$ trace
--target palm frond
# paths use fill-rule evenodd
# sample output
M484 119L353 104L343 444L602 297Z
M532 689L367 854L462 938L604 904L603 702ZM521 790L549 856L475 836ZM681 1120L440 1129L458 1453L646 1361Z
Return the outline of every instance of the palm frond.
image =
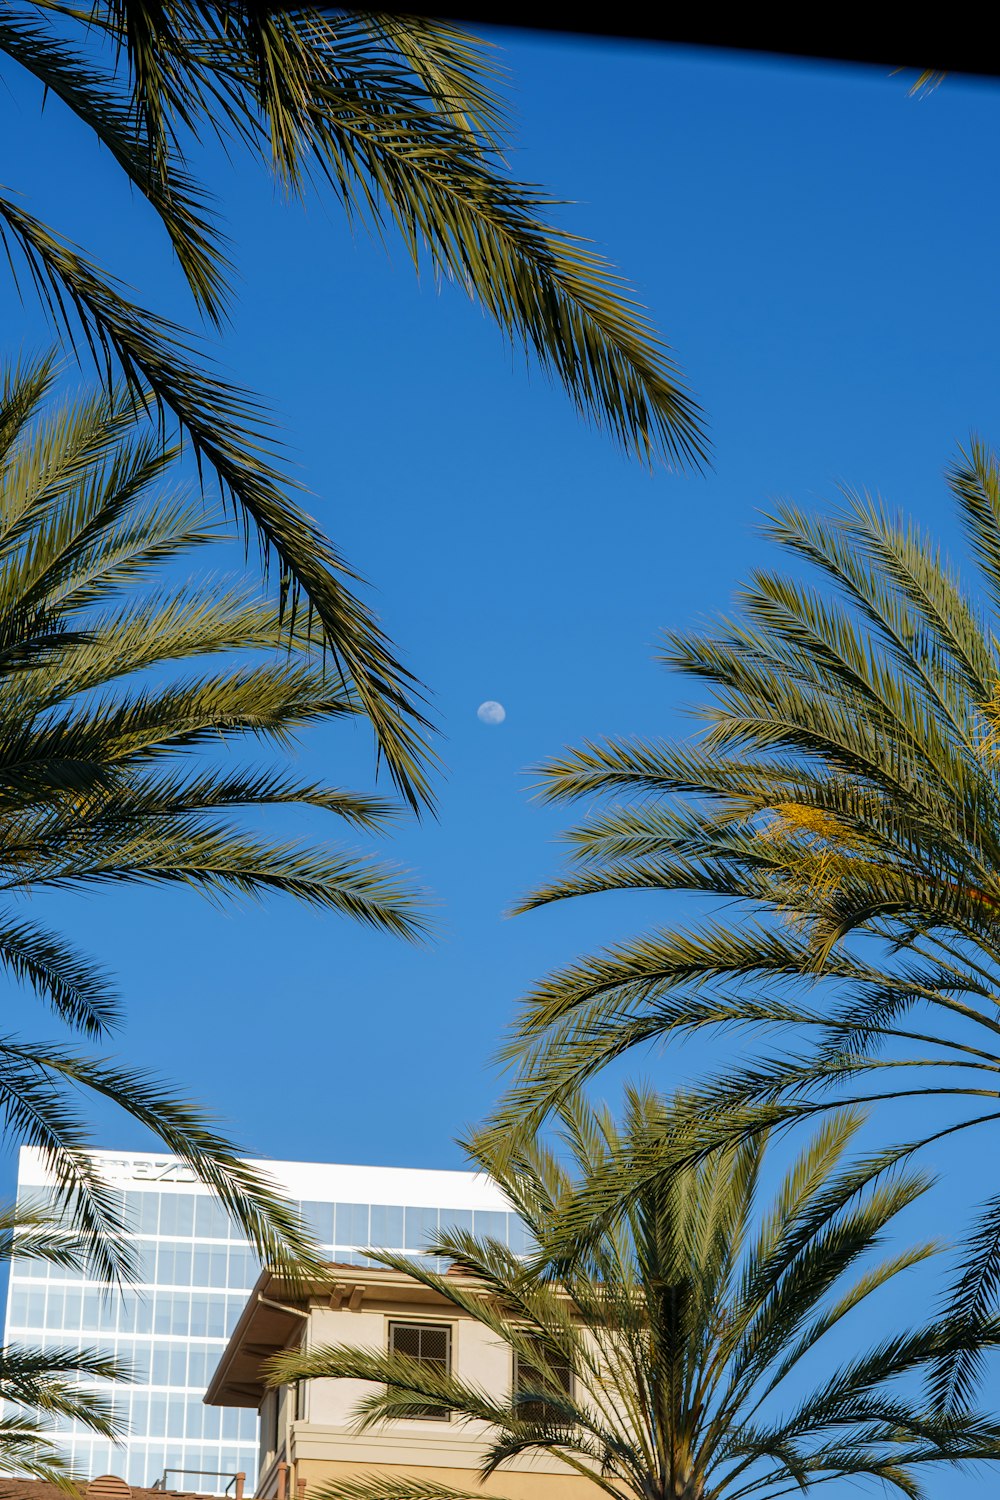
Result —
M414 18L310 13L172 2L168 5L110 3L95 8L89 20L124 48L147 154L185 207L191 189L174 167L170 117L194 129L204 121L230 142L262 154L283 184L300 193L310 180L337 194L350 218L361 217L380 233L384 218L393 221L418 269L425 252L437 272L468 288L510 338L521 343L564 385L579 410L609 430L628 451L681 463L703 461L707 449L698 409L685 390L670 358L611 267L568 232L548 227L543 216L553 200L511 177L495 154L504 119L482 43L456 27ZM52 5L57 14L76 19L72 6Z
M579 238L551 221L553 199L511 175L500 154L508 131L490 48L452 24L419 18L223 4L215 0L105 0L82 9L70 0L21 0L0 17L0 51L61 100L76 121L96 138L159 217L198 309L217 325L224 319L233 272L210 194L191 172L189 142L215 134L227 149L262 157L278 182L293 193L332 192L350 221L362 219L378 235L393 225L414 263L462 286L569 395L577 409L642 459L700 466L709 452L702 416L668 350L614 268ZM188 333L141 306L85 253L39 220L25 201L0 195L0 232L14 275L35 292L70 348L93 357L107 387L123 377L132 402L153 401L159 419L190 444L204 479L213 481L247 535L258 538L265 571L273 558L282 615L316 629L373 731L379 758L414 809L431 805L429 724L418 680L403 664L341 555L289 493L261 407L249 393L218 377Z
M118 997L107 975L90 960L74 950L57 934L25 920L12 920L5 914L0 914L0 964L15 977L31 986L38 994L47 999L59 1016L87 1036L99 1039L120 1023L121 1015Z
M217 326L221 321L228 297L229 266L222 239L203 190L187 173L176 153L152 154L137 133L134 94L113 74L99 67L94 59L56 35L39 14L8 7L0 19L0 50L28 71L94 134L136 189L146 198L161 219L186 280L199 307Z
M146 391L189 441L200 466L216 477L222 497L260 536L264 561L273 553L280 569L279 588L291 611L300 590L314 610L334 662L356 692L395 783L415 807L429 794L422 766L426 750L420 728L428 723L413 703L413 677L397 661L371 610L349 590L354 576L311 519L282 490L279 475L267 456L266 439L246 424L260 414L251 398L192 363L180 330L132 303L85 258L8 198L0 194L0 237L10 249L18 248L52 318L70 339L80 335L109 378L117 363L136 404L146 400Z
M980 1205L975 1226L963 1251L962 1257L941 1308L942 1319L953 1324L965 1319L982 1320L995 1308L1000 1287L1000 1199L993 1197ZM984 1352L977 1349L961 1349L943 1354L935 1367L929 1386L932 1395L943 1410L952 1412L969 1404L984 1375Z
M772 1205L761 1204L765 1143L733 1144L684 1159L678 1147L688 1129L678 1110L647 1090L632 1088L622 1125L573 1095L561 1107L565 1151L558 1174L542 1141L521 1136L511 1151L497 1151L485 1133L474 1137L474 1161L492 1174L538 1233L538 1251L525 1263L495 1242L463 1232L442 1233L429 1249L453 1260L447 1274L406 1256L373 1251L374 1261L410 1277L461 1318L470 1319L531 1375L508 1390L487 1389L448 1369L354 1342L286 1351L267 1364L271 1385L314 1379L362 1381L369 1388L354 1411L358 1429L439 1409L457 1423L483 1424L482 1480L541 1456L619 1500L655 1494L776 1497L816 1480L873 1474L913 1494L926 1464L1000 1458L1000 1428L962 1402L953 1413L906 1393L944 1357L982 1356L1000 1342L1000 1322L982 1313L933 1320L858 1351L841 1364L821 1361L828 1333L934 1251L923 1244L873 1262L872 1254L903 1210L928 1188L925 1178L900 1166L911 1147L855 1161L847 1156L863 1120L855 1111L830 1119L792 1165ZM385 1500L398 1478L363 1473L323 1489L329 1500ZM421 1500L431 1491L404 1479L402 1494Z
M283 761L303 726L360 711L302 622L285 621L258 585L191 573L184 587L165 586L163 569L214 542L219 532L170 487L175 451L149 435L146 408L120 389L59 403L49 395L45 361L9 374L3 387L6 441L0 455L0 879L9 907L0 912L0 965L46 1001L68 1027L97 1042L121 1019L118 998L103 968L12 903L54 889L93 889L123 882L184 885L216 900L283 895L407 938L422 935L427 921L421 902L406 875L364 853L341 850L324 841L294 843L240 826L240 811L297 806L367 833L380 830L396 808L376 796L295 776ZM268 1263L312 1262L315 1250L293 1211L203 1113L150 1076L59 1047L45 1049L13 1034L0 1040L0 1105L8 1138L39 1146L49 1166L60 1202L67 1255L79 1253L79 1235L102 1273L125 1280L134 1272L117 1198L96 1175L83 1100L99 1095L143 1122L210 1184ZM265 764L242 764L236 753L250 739ZM222 744L228 746L225 767L211 757ZM25 1246L47 1244L41 1227Z
M774 1051L743 1050L739 1060L694 1087L684 1101L689 1161L852 1104L925 1100L929 1116L913 1148L997 1121L1000 982L1000 625L1000 473L995 452L974 437L946 476L971 549L974 573L964 577L933 537L868 494L848 492L834 511L812 516L786 504L765 521L765 531L796 567L758 571L739 593L737 613L700 632L671 631L662 659L701 684L700 735L681 744L619 738L563 752L541 768L540 797L559 804L588 799L587 817L566 837L570 868L532 893L524 906L625 888L691 892L716 903L701 930L656 930L551 974L528 998L502 1053L516 1077L486 1137L516 1155L510 1132L535 1130L581 1083L634 1047L715 1031L728 1038L774 1037ZM969 1241L943 1314L985 1316L999 1294L996 1207L991 1199ZM941 1359L933 1387L941 1404L969 1398L983 1361L971 1352Z

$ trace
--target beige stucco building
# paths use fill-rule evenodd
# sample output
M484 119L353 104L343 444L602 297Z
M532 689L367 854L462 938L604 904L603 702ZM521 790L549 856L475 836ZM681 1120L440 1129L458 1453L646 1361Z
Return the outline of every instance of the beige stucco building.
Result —
M432 1289L387 1269L331 1266L329 1280L293 1290L267 1272L262 1274L232 1335L204 1399L210 1405L253 1407L260 1411L260 1461L257 1495L265 1500L297 1500L317 1483L377 1470L426 1481L438 1476L443 1484L468 1490L480 1488L477 1476L488 1428L432 1416L383 1423L378 1429L358 1435L351 1420L358 1403L372 1388L364 1381L319 1379L275 1391L265 1387L262 1368L269 1357L287 1348L349 1343L381 1351L396 1347L421 1357L445 1361L461 1378L498 1393L510 1390L514 1374L510 1349ZM483 1494L508 1496L512 1500L582 1500L593 1493L593 1485L546 1455L513 1463L482 1485Z

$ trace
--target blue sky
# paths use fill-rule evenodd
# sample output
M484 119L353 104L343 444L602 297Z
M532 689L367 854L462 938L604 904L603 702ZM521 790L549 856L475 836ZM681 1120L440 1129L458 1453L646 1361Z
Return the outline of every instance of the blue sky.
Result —
M439 937L419 950L280 903L220 912L192 896L129 891L45 900L45 910L119 973L129 1012L118 1055L153 1067L217 1109L239 1140L264 1156L458 1167L455 1133L488 1109L499 1087L489 1058L520 994L549 968L667 914L655 899L629 896L507 919L508 904L555 865L561 817L529 800L530 767L566 744L607 733L684 734L689 685L670 680L653 660L658 633L725 609L738 580L768 555L753 532L759 512L778 497L821 505L841 482L871 488L954 538L941 470L971 429L1000 441L997 247L1000 209L991 187L1000 139L1000 93L993 84L953 80L924 100L878 71L499 33L517 119L513 170L576 202L561 221L591 237L625 269L710 415L716 462L707 476L651 475L621 458L455 289L416 281L402 249L350 236L335 203L284 204L261 170L211 162L242 280L222 364L270 401L320 522L372 583L387 627L432 692L445 737L438 822L404 823L390 845L435 894ZM88 140L14 77L0 99L6 182L168 314L187 321L191 312L155 224ZM365 736L336 728L306 738L300 763L339 782L370 785L371 759ZM36 305L18 303L4 272L0 287L4 356L47 340ZM974 1161L956 1161L945 1193L946 1219L979 1190ZM144 1145L138 1126L95 1114L99 1144ZM486 728L475 710L488 697L506 704L506 723ZM655 1056L635 1063L667 1086L679 1070ZM30 1001L16 1000L17 1026L43 1029Z

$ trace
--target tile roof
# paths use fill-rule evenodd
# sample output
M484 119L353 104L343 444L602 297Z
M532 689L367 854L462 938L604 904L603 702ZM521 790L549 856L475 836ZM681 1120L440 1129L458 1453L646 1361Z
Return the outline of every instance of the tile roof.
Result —
M0 1500L68 1500L66 1492L54 1483L38 1479L0 1475ZM204 1494L174 1490L162 1490L145 1487L129 1486L132 1500L208 1500ZM85 1483L79 1487L80 1500L86 1500L88 1487Z

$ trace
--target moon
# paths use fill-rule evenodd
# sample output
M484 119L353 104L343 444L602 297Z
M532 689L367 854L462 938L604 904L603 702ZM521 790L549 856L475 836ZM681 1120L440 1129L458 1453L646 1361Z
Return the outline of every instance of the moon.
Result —
M487 700L480 704L477 710L477 716L482 723L493 726L503 723L506 717L506 711L503 705L497 701Z

